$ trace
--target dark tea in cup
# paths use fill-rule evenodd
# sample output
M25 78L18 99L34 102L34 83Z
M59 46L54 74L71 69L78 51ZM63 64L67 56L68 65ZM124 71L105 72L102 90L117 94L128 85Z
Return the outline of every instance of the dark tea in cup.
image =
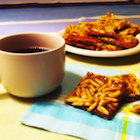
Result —
M20 49L14 50L9 52L18 53L33 53L45 51L49 51L51 49L48 48L35 46L34 48L34 46L32 47Z

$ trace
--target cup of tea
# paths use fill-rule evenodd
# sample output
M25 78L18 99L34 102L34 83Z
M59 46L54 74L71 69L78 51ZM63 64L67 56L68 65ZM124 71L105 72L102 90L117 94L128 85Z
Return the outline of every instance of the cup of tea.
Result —
M1 83L7 91L9 93L16 96L25 98L29 98L42 96L50 93L58 87L61 83L63 79L65 66L65 42L63 38L57 35L45 33L19 33L21 34L16 34L7 36L0 39L0 77Z

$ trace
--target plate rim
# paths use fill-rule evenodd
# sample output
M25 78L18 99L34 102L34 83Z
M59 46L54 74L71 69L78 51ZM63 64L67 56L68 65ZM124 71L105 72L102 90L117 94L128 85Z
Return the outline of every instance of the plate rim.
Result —
M136 37L139 41L139 43L133 48L128 49L124 50L114 51L110 51L106 52L108 51L102 52L104 51L99 51L84 49L80 48L65 44L66 48L66 51L71 53L85 56L94 57L109 57L107 58L112 57L123 57L133 55L139 53L140 53L140 33L136 35ZM56 34L62 37L63 34L65 29L58 31Z

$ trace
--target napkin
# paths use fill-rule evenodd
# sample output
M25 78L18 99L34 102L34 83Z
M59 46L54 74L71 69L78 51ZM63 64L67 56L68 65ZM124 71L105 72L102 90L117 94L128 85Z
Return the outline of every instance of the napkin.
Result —
M80 80L88 71L96 74L107 75L111 75L109 76L124 74L128 72L118 71L107 69L75 65L69 64L65 66L65 75L63 80L60 86L54 91L50 94L39 100L31 106L19 120L22 123L28 126L39 128L53 132L68 135L79 137L84 139L93 140L131 140L140 140L140 135L139 131L140 127L140 116L130 112L129 109L135 102L119 106L118 111L115 116L112 120L106 120L100 117L93 115L88 112L64 104L64 100L67 95L75 89ZM140 74L136 74L137 77L140 78ZM140 103L138 100L137 103Z

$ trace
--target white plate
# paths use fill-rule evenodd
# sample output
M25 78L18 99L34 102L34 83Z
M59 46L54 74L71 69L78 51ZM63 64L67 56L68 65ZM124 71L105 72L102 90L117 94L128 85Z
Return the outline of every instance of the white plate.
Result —
M124 50L114 51L102 52L104 51L99 51L84 49L76 47L69 45L66 44L66 51L76 54L81 55L93 57L122 57L132 55L138 53L140 53L140 42L138 45L133 48ZM64 30L62 30L56 33L57 35L62 36L64 32ZM140 41L140 34L139 34L135 37L139 39L139 43Z

